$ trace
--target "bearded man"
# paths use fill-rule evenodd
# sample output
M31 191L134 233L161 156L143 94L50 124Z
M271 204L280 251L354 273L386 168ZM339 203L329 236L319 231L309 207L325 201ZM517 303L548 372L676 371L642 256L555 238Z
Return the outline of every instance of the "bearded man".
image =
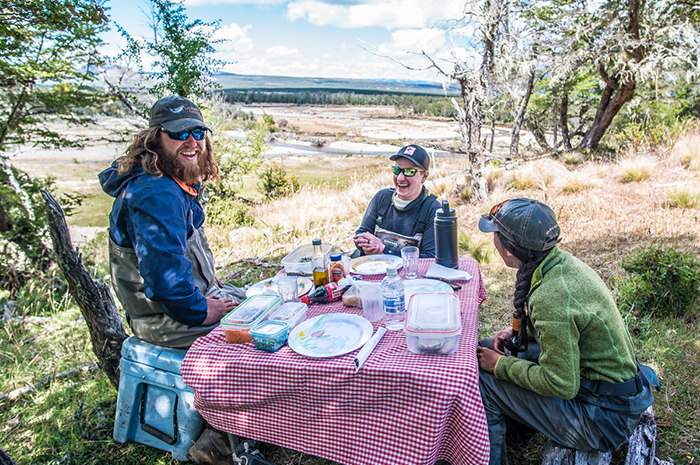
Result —
M208 333L246 296L244 290L221 282L215 275L213 256L203 229L205 215L198 198L202 182L219 180L219 170L214 157L209 128L204 122L200 109L191 101L183 97L173 96L158 100L150 110L149 128L135 135L125 154L98 176L105 193L115 198L110 216L109 245L111 276L114 289L127 314L127 320L135 336L153 344L176 348L189 348L195 339Z

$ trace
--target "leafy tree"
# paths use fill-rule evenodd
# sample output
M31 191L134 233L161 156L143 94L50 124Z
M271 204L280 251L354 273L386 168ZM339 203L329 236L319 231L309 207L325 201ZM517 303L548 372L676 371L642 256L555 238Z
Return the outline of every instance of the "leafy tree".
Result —
M146 53L156 58L147 78L155 83L148 88L148 92L157 98L169 95L179 95L185 97L202 96L217 85L210 77L226 63L213 57L214 45L222 41L213 39L214 35L220 26L220 21L208 23L198 19L189 22L182 1L166 0L149 0L151 25L154 35L152 40L134 38L121 26L116 26L127 40L127 47L117 59L125 60L143 70L141 54Z
M6 152L9 146L28 143L45 147L56 147L76 145L78 141L65 139L48 127L46 123L59 118L70 123L84 124L90 121L90 117L82 113L81 109L93 106L103 98L98 90L91 86L96 76L96 67L102 64L98 49L102 42L98 35L107 28L108 22L102 0L64 0L60 2L49 0L4 0L0 18L0 152Z
M92 86L97 67L102 63L97 49L101 43L98 35L107 28L107 18L102 0L4 0L0 16L0 254L0 286L16 291L34 272L46 270L50 260L42 239L46 234L44 207L38 190L50 186L51 180L34 179L7 163L7 150L25 144L56 148L79 145L81 141L77 139L67 139L50 128L49 123L59 120L74 124L86 124L92 120L83 110L103 101L104 96ZM67 204L75 203L64 197Z
M538 41L542 44L541 57L552 62L550 86L555 115L557 102L561 103L560 110L568 109L568 92L576 87L576 82L584 82L594 76L598 82L592 91L597 98L596 109L590 113L590 122L582 133L578 148L596 149L615 118L626 104L632 100L643 82L662 82L667 79L688 81L698 76L697 45L700 39L697 2L674 2L666 0L610 0L602 3L588 0L573 2L566 0L534 0L524 11L524 19L538 23ZM567 114L559 110L562 126L567 127Z

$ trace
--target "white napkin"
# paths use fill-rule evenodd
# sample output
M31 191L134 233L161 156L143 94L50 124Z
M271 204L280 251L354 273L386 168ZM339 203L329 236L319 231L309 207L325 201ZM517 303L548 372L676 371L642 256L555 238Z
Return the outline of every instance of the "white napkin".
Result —
M470 280L472 277L468 272L450 268L440 265L436 263L431 263L426 273L425 274L426 278L443 278L449 280Z
M375 334L368 340L353 360L357 372L367 359L370 354L376 346L386 331L386 327L379 327Z

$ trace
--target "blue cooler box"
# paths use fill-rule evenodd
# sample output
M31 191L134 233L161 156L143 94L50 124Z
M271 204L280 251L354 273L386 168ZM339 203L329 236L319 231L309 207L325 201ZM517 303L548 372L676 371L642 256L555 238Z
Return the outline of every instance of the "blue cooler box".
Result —
M129 337L122 346L120 366L120 380L113 436L114 440L120 443L133 441L171 452L174 459L185 461L189 460L187 454L193 442L197 440L205 426L205 421L194 407L194 390L183 383L180 367L186 353L185 349L175 349L158 346L145 342L135 337Z

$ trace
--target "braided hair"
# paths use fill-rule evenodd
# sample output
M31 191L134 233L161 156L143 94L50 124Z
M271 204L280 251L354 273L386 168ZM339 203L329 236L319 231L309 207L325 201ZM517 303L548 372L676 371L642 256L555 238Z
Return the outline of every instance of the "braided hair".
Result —
M522 352L526 350L528 346L528 335L527 330L528 316L525 310L525 306L531 286L532 276L537 268L553 249L538 251L529 250L522 247L509 240L500 232L494 232L503 247L520 261L520 265L517 271L513 303L519 322L518 343L519 347L517 351Z

